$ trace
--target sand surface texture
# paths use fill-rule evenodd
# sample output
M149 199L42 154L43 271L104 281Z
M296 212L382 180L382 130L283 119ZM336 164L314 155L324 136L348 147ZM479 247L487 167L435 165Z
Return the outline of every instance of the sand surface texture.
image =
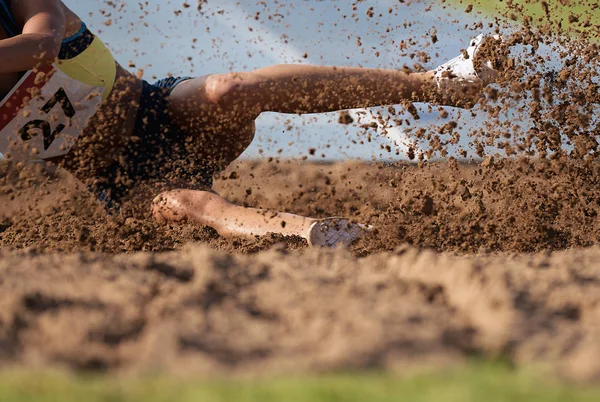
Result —
M5 177L20 176L12 191L2 195L3 211L13 211L2 223L0 269L0 353L3 365L62 366L77 369L143 371L157 369L185 373L272 373L361 368L403 369L417 365L444 364L479 355L505 358L516 363L548 363L575 378L595 379L600 373L598 324L600 296L598 233L597 213L600 208L599 170L572 163L566 171L553 172L548 163L519 161L503 162L502 169L448 163L419 168L405 165L388 166L348 163L315 165L283 161L279 163L248 162L231 167L215 187L229 198L240 203L322 216L346 215L377 226L378 232L347 250L308 250L302 240L271 236L254 241L222 240L210 229L185 226L165 228L143 219L106 218L88 196L65 177L28 172L6 165Z

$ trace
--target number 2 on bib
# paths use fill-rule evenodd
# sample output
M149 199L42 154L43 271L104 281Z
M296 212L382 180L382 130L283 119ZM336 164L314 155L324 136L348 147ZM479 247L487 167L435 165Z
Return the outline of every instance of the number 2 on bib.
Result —
M66 126L61 123L53 130L51 128L50 121L39 119L28 121L19 131L19 136L24 141L30 141L32 137L31 131L41 130L44 141L44 150L47 150L58 135L63 131ZM70 119L75 116L76 112L64 89L61 87L41 109L41 111L47 114L59 103L65 116Z

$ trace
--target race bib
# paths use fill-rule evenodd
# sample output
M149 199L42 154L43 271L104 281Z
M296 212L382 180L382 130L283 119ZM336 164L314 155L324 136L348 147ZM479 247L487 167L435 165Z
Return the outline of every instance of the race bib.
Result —
M61 156L67 154L83 130L89 118L95 115L103 99L105 86L91 86L69 77L56 66L50 66L39 70L27 72L15 87L0 103L0 153L14 160L45 159Z

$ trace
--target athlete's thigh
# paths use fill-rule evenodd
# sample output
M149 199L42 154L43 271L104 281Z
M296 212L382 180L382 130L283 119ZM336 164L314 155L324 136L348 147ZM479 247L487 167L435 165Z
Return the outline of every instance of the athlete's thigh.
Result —
M208 98L206 90L206 82L209 75L205 75L187 80L182 82L173 88L170 93L168 99L168 104L169 112L175 123L183 128L185 126L194 126L201 119L205 125L211 120L218 116L218 108Z
M185 81L176 86L168 97L168 105L172 123L185 132L201 146L201 152L212 159L219 161L222 165L226 165L238 157L250 144L254 138L255 130L254 118L227 108L211 99L206 89L207 80L211 75L207 75Z
M202 123L202 129L213 127L226 128L243 128L258 117L259 113L255 103L239 102L238 97L234 96L236 92L246 87L243 80L239 78L246 73L230 73L226 74L219 74L207 75L184 81L173 88L169 96L169 110L172 116L176 118L180 125L186 125L192 127Z

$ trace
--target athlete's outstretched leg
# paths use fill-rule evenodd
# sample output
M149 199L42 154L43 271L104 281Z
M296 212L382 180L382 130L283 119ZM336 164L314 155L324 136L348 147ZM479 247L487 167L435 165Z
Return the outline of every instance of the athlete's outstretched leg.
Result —
M475 64L479 51L488 39L481 35L471 41L469 47L458 57L432 71L414 73L392 69L317 66L311 65L277 65L252 71L211 75L184 82L173 90L169 99L169 108L179 124L195 132L211 127L221 126L221 131L229 131L229 128L244 127L261 113L266 111L299 114L328 112L346 109L375 107L414 101L429 102L433 101L451 106L470 107L479 99L484 85L494 80L497 74L490 61ZM491 39L495 49L501 39Z
M270 233L277 233L287 236L299 236L306 239L311 246L326 246L333 247L340 244L347 245L361 236L368 228L345 219L335 218L319 220L288 213L283 213L243 207L232 204L220 196L212 192L180 189L165 192L156 197L153 202L152 209L153 216L160 223L175 223L183 221L188 221L212 227L221 235L225 237L237 236L241 237L252 238Z
M189 127L198 126L200 122L219 120L219 124L244 124L266 111L295 114L320 113L347 109L362 108L398 104L408 101L436 102L456 106L472 106L481 93L482 85L479 81L461 83L440 89L434 72L412 73L396 70L346 67L332 67L305 65L276 65L252 71L212 75L184 82L174 89L170 98L170 107L178 122Z
M432 72L422 73L408 73L396 70L300 65L276 65L249 72L218 74L182 83L172 93L173 110L180 118L193 117L189 113L198 112L198 105L205 109L201 113L209 112L212 108L214 113L222 114L241 119L256 118L261 112L270 111L284 113L319 113L347 109L369 107L400 103L406 101L420 101L431 100L430 96L437 89ZM213 107L207 107L205 103L211 103Z
M205 76L183 82L173 89L168 99L169 111L177 125L202 146L198 148L205 158L215 162L224 167L239 156L252 141L254 132L254 121L262 112L269 111L288 113L315 113L399 103L408 100L425 100L437 87L432 73L409 73L393 70L340 67L327 67L303 65L279 65L248 72Z
M343 67L333 67L302 65L275 65L250 72L215 75L208 79L207 88L220 102L248 110L255 114L265 111L288 113L317 113L348 109L369 107L400 103L404 101L424 101L435 88L433 73L411 73L395 70Z

